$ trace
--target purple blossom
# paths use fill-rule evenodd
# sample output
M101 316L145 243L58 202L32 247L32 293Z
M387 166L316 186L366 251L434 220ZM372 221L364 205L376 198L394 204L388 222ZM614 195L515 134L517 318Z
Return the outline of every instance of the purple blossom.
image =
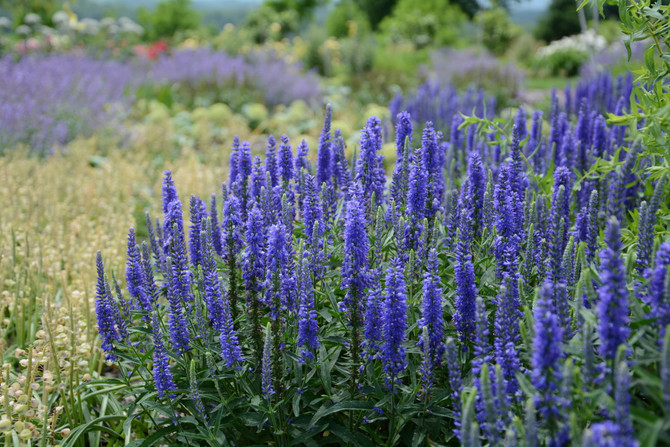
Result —
M217 206L216 194L212 194L210 202L210 209L209 216L211 220L212 229L213 233L213 247L215 251L219 256L223 256L223 244L221 230L219 226L218 219L219 210Z
M521 319L521 312L519 298L518 283L511 277L506 275L503 280L503 285L497 298L497 302L495 322L495 339L494 343L496 360L497 364L501 366L506 384L506 388L505 392L513 395L518 389L516 374L520 367L520 360L517 346L520 340L519 327L519 323Z
M286 135L282 135L280 139L278 158L278 176L282 181L285 189L289 183L293 178L293 168L294 162L292 149L289 143L289 139Z
M428 198L427 183L427 172L424 163L424 158L415 154L412 159L409 175L407 198L407 211L411 219L412 226L415 226L426 217L426 202Z
M365 127L361 130L360 149L360 155L357 161L355 177L356 181L359 182L363 190L363 195L367 204L374 192L376 203L379 204L382 198L386 179L385 171L383 165L383 155L378 154L382 148L381 121L375 116L369 118Z
M265 305L270 308L270 316L274 319L278 317L281 308L285 308L290 310L294 310L295 303L288 302L287 290L293 287L293 278L287 270L288 260L288 254L286 248L286 231L283 225L273 225L268 229L265 271L265 279L263 285L265 292ZM290 282L290 288L285 287L286 281Z
M350 198L346 205L346 214L344 232L344 256L342 264L342 283L341 287L347 291L344 302L344 307L352 312L360 306L364 291L369 284L369 268L368 253L370 245L367 235L365 211L364 205L360 201L362 197L361 186L357 183L353 183L349 194Z
M142 278L143 282L142 285L145 298L148 302L150 307L151 308L157 299L159 292L154 280L153 270L151 260L151 254L148 246L146 242L143 242L141 248L141 256Z
M603 358L609 361L614 361L619 346L626 343L630 332L629 321L628 293L625 272L625 266L621 255L622 247L619 224L615 217L608 221L605 233L606 247L600 251L600 274L601 284L598 290L598 308L600 344L600 353Z
M189 371L189 396L193 404L196 411L197 416L204 420L207 425L206 419L207 419L203 402L198 388L197 379L195 371L195 359L191 359Z
M651 260L654 241L654 229L657 219L656 215L660 205L665 189L666 182L665 177L656 182L653 195L644 213L640 212L640 217L636 263L635 267L637 272L640 276L644 275L645 271L649 266Z
M177 388L174 382L169 363L169 358L164 347L163 338L160 327L160 323L158 318L155 313L152 318L153 348L153 376L157 392L159 398L163 398L169 395L170 399L175 397L171 392Z
M263 223L263 218L258 207L255 204L250 213L245 235L246 245L242 257L242 266L243 278L245 286L249 291L260 291L262 282L265 277L265 253L266 248L265 239L265 231Z
M410 166L412 159L411 139L412 135L412 124L408 112L401 112L397 117L396 138L397 156L396 163L392 177L390 193L390 199L394 201L396 206L395 209L389 208L389 213L404 207L408 193L408 186L411 167Z
M179 266L173 263L172 259L168 256L167 261L167 266L168 272L167 297L169 305L169 317L168 321L169 325L170 336L175 353L179 356L190 349L190 340L188 324L182 303L181 289L181 282L179 276Z
M297 152L295 160L295 172L300 174L302 169L304 169L311 174L311 165L308 158L309 151L309 147L304 139L303 139L297 147Z
M333 175L333 160L331 136L330 131L331 131L332 111L330 104L327 104L325 113L323 129L322 130L319 139L317 156L316 177L316 181L318 185L330 181Z
M202 229L202 220L207 217L207 210L205 202L198 197L191 195L190 204L191 225L189 231L189 245L191 262L195 265L199 265L201 262L201 240L200 236Z
M404 274L401 261L397 260L387 269L383 323L383 333L384 341L381 352L387 386L391 389L399 374L403 372L407 365L406 353L402 345L406 338L405 333L407 326L407 310Z
M318 236L321 237L325 228L323 216L323 210L319 196L319 188L315 183L315 177L307 173L304 177L304 187L302 216L307 237L308 244L317 243L313 238L314 228L318 223L319 232Z
M559 397L559 390L562 378L560 363L562 355L562 332L555 309L553 286L548 280L541 286L538 299L534 309L534 324L533 351L531 362L531 381L537 393L534 397L534 403L541 417L550 424L560 418Z
M263 393L268 401L272 400L272 395L276 393L273 387L273 382L274 382L272 373L273 369L272 352L273 348L272 333L269 322L266 327L266 331L265 340L263 346L263 350L261 370L261 384Z
M254 156L252 163L252 171L250 179L249 190L249 199L257 203L262 204L261 196L263 188L267 189L266 180L266 174L259 156Z
M203 231L201 240L202 244L202 265L204 289L204 297L209 317L215 330L220 333L219 338L222 351L222 356L229 369L234 363L242 361L242 354L236 331L235 331L230 311L230 304L224 298L215 260L213 246L213 228L211 220L207 219L204 223Z
M455 340L451 337L448 337L445 344L446 363L448 374L449 385L451 389L450 396L455 415L455 426L456 424L455 434L460 438L460 419L461 405L460 398L462 387L461 365Z
M96 257L97 278L96 291L96 313L99 333L102 341L101 345L106 354L107 361L114 361L117 357L113 354L114 348L114 342L122 340L116 328L115 323L116 322L111 300L111 292L105 276L104 267L101 252L98 251Z
M526 115L524 107L519 107L516 114L514 122L514 126L517 130L518 136L518 140L519 142L525 139L528 135L526 124Z
M298 316L299 320L298 325L298 336L297 345L301 347L300 355L303 362L310 358L314 358L314 352L319 346L318 335L317 314L315 308L312 279L304 256L299 260L298 275L298 289L299 303Z
M244 229L240 214L240 203L236 196L230 194L224 202L223 211L223 216L221 229L222 247L222 256L229 259L236 256L242 250L243 240L242 234Z
M423 164L427 173L427 188L426 217L432 219L439 210L443 200L444 190L444 176L443 172L445 160L444 150L439 143L440 133L435 131L432 122L427 122L423 131L421 153L423 160Z
M167 216L169 212L170 206L171 203L179 200L177 190L171 176L171 171L167 170L164 174L164 178L162 184L162 207L163 213Z
M606 421L594 423L586 433L582 445L584 447L619 447L623 445L634 447L639 445L635 439L627 439L622 433L621 427L616 423L607 419Z
M333 152L333 177L336 183L337 188L341 191L344 192L348 191L352 176L350 167L345 154L345 142L339 129L336 129L334 133L332 146Z
M427 339L421 338L418 344L424 356L424 363L426 368L424 379L428 384L432 383L432 373L438 369L441 365L445 347L443 339L444 335L444 318L442 312L442 289L440 284L438 251L434 248L428 252L428 260L426 264L426 272L424 275L423 287L422 316L418 323L419 328L421 328L423 333L429 335Z
M381 280L381 268L379 267L370 270L370 284L365 297L364 324L364 340L362 344L365 350L363 355L370 361L374 359L376 355L380 350L383 338L382 327L383 329L383 302Z
M230 163L229 170L230 168L229 184L232 189L238 180L239 172L239 162L240 142L239 138L236 134L233 138L230 157Z
M615 394L614 398L615 402L614 418L617 425L619 426L622 440L628 441L619 445L625 445L632 446L636 443L632 425L630 404L631 400L631 396L629 392L630 382L629 369L626 361L621 361L617 366L615 372Z
M480 154L476 151L470 152L468 163L468 196L472 200L471 209L474 211L473 216L474 222L480 232L483 225L482 219L483 213L484 199L486 188L486 178Z
M453 318L455 326L463 343L471 341L475 330L475 314L477 295L477 289L473 264L472 265L469 243L466 237L459 237L456 248L456 260L454 268L455 281L456 285L456 293L454 301L455 310Z
M151 302L146 296L144 288L142 265L140 253L136 244L135 230L131 227L128 234L127 251L126 276L126 282L128 291L131 297L138 306L143 310L147 312L151 310Z
M649 302L651 309L651 316L656 318L656 324L660 330L660 340L662 343L667 325L670 324L670 291L667 286L670 285L670 274L667 273L670 266L670 243L665 242L660 245L656 254L655 265L651 273L649 281Z
M494 195L495 225L497 235L494 241L494 252L497 262L497 276L502 279L505 273L512 275L517 275L521 243L524 237L522 224L523 206L523 198L518 197L513 186L510 182L510 170L507 164L500 168L499 176Z
M270 177L270 184L268 185L268 189L274 188L278 183L278 162L276 152L276 140L271 134L268 138L265 159L265 171Z
M191 288L192 275L188 263L183 225L181 202L177 200L171 203L165 222L166 226L170 224L170 238L166 241L168 245L168 252L172 260L172 271L169 273L174 276L176 290L175 291L178 295L179 299L185 301L192 301L193 299Z

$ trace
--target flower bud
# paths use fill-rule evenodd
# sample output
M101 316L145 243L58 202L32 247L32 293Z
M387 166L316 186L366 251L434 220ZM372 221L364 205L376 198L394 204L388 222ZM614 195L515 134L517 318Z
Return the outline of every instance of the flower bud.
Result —
M0 432L6 434L12 431L12 424L11 420L4 418L0 421Z
M32 436L32 431L28 429L25 429L18 433L18 435L19 439L23 440L27 440L31 438Z

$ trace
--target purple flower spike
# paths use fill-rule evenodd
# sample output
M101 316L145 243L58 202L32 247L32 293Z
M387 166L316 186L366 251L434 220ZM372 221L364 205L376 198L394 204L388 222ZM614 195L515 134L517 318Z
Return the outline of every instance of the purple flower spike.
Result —
M317 158L316 177L317 184L320 185L331 180L332 176L332 166L333 158L332 153L331 132L332 110L330 104L327 103L324 120L324 125L319 138Z
M407 314L406 293L403 267L401 261L395 260L392 265L387 271L385 297L383 330L384 342L381 353L386 375L386 382L389 389L396 383L398 376L407 366L406 352L402 345L406 338L405 333L407 326Z
M629 323L629 316L628 293L625 272L625 266L621 255L622 247L619 223L614 217L608 221L605 233L606 247L600 251L600 278L602 283L598 289L598 307L600 343L600 353L603 358L609 361L614 361L619 346L626 343L630 332Z

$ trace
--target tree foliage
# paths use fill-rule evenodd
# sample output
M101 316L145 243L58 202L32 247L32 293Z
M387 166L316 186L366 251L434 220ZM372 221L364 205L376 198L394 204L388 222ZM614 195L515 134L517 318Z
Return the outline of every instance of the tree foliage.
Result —
M138 9L138 19L140 23L145 29L149 39L171 38L176 32L189 30L197 28L200 24L201 17L199 13L194 9L190 0L164 0L157 4L154 10L150 12L145 8Z

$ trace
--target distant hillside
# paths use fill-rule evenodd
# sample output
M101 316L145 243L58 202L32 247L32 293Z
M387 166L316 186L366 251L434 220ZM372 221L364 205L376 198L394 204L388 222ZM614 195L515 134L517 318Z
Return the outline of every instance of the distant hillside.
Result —
M546 14L546 9L531 9L519 8L510 12L510 18L513 23L517 24L523 28L527 31L532 31L535 27L544 14Z
M224 1L218 0L193 0L193 6L201 12L203 25L221 29L227 23L239 24L243 21L247 14L257 6L260 1L252 0L228 0ZM71 6L76 14L82 17L89 17L99 19L106 16L125 16L135 19L137 18L137 10L142 7L152 10L160 0L79 0Z

